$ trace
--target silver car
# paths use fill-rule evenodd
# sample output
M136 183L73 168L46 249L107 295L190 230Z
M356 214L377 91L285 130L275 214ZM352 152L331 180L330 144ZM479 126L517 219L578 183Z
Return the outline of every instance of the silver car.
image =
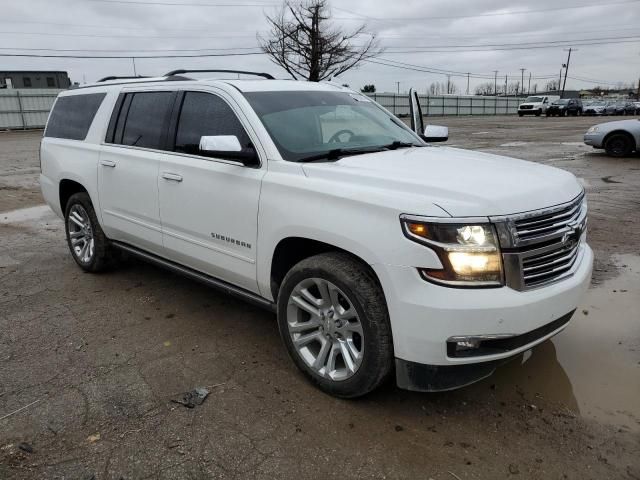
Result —
M596 125L588 129L584 136L584 143L591 146L604 149L609 155L617 157L623 157L640 150L640 119L635 119L631 120L626 120L609 122Z

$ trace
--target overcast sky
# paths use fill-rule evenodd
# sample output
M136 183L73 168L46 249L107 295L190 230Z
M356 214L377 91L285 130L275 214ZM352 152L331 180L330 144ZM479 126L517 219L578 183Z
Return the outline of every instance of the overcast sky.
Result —
M331 12L335 22L349 31L364 23L368 32L376 34L387 51L378 59L383 62L404 62L406 69L371 63L363 63L359 69L348 72L337 80L356 88L373 82L379 91L396 91L398 81L402 92L413 86L423 92L433 81L446 81L446 76L417 70L438 69L454 72L471 72L470 87L492 80L477 77L492 77L497 69L499 82L504 85L504 74L519 81L523 67L526 86L532 73L532 84L545 85L549 77L557 78L569 46L574 46L569 73L567 84L568 89L622 82L637 84L640 73L640 0L572 0L568 2L553 0L526 1L522 0L330 0ZM0 20L0 54L97 55L192 55L205 53L256 52L258 43L255 34L266 33L265 14L275 14L280 2L272 0L28 0L4 0ZM2 56L0 70L67 70L73 81L90 82L107 75L132 75L134 67L129 59L28 58ZM262 54L232 57L136 59L137 74L158 75L175 68L222 68L267 71L283 78L287 75ZM464 94L467 86L466 76L451 78Z

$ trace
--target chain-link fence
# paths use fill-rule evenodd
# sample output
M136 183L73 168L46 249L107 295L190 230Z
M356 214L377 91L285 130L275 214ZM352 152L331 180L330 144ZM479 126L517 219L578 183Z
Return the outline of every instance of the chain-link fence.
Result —
M61 90L53 89L0 89L0 129L17 129L42 128L45 126L47 118L55 99Z
M518 105L523 102L523 98L517 97L473 96L453 96L449 95L437 96L419 95L420 101L424 115L428 116L463 115L494 115L517 114ZM410 114L409 99L409 94L371 93L367 95L397 116L405 116Z

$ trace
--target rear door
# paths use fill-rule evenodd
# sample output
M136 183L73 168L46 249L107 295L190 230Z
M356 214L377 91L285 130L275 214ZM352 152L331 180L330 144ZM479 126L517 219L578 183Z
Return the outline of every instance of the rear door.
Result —
M217 94L201 91L185 91L177 97L169 138L171 153L161 154L158 185L160 212L166 256L179 263L254 292L258 291L256 278L257 218L261 181L266 171L266 162L248 123L232 100L223 93ZM201 136L235 135L244 149L251 143L262 158L262 165L257 167L244 166L241 162L200 155L199 147Z
M98 170L98 180L104 229L109 238L122 241L157 254L162 254L162 238L159 209L158 192L158 172L160 151L165 148L166 136L171 109L176 93L167 91L143 91L123 93L118 99L107 134L107 138L100 155Z

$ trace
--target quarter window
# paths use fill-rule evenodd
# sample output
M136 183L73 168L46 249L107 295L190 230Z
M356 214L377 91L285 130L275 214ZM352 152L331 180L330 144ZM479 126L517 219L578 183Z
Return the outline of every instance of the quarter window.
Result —
M122 110L117 129L122 132L121 141L116 134L115 143L132 146L156 149L164 149L164 130L169 112L174 96L174 92L141 92L132 94L128 111ZM121 118L126 114L126 119Z
M235 135L243 148L248 148L251 143L249 137L233 111L226 102L216 95L200 92L186 92L182 106L175 139L175 151L196 155L200 153L199 144L202 136Z
M105 97L106 93L95 93L93 94L82 94L59 97L56 102L48 121L44 136L49 137L77 140L84 140L86 136L97 111Z

